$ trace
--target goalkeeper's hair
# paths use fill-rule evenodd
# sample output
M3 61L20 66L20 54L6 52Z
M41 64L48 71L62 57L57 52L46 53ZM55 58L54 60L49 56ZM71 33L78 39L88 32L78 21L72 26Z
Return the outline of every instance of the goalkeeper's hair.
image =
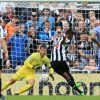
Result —
M45 43L41 43L39 47L41 49L42 48L46 48L47 50L47 45Z

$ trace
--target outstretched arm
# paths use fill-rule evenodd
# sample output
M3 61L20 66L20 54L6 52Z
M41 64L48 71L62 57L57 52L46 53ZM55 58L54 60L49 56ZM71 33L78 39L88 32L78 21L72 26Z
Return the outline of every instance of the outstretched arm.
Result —
M52 67L49 68L50 72L49 75L52 79L53 82L54 80L54 76L53 75L54 71Z
M54 70L51 66L50 60L48 58L47 62L46 66L47 65L49 69L49 75L52 79L53 82L54 80L54 75L53 77Z
M68 43L72 40L73 36L73 32L71 28L69 28L64 35L62 42L63 43L69 42Z
M51 66L51 64L47 65L49 68L49 75L52 79L53 82L54 80L54 75L53 77L54 70Z

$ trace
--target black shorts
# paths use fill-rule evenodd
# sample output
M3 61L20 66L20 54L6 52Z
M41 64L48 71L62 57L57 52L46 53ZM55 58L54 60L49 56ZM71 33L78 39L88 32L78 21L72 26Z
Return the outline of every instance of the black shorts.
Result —
M66 62L67 61L53 61L52 60L51 65L55 72L61 75L63 75L64 72L68 72L69 70L69 68Z
M2 66L3 64L2 59L0 59L0 70L2 70Z

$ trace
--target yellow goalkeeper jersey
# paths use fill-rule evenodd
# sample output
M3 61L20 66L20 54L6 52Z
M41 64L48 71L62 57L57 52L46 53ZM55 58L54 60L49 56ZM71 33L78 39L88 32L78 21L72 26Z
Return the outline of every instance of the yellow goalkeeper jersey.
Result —
M51 67L50 61L48 57L45 55L42 59L39 52L38 54L36 51L36 53L32 53L25 61L24 63L24 67L35 69L39 67L40 67L45 64L46 65L49 67Z
M39 67L40 67L45 64L46 65L49 67L50 67L50 74L53 74L54 70L53 72L53 68L51 68L50 60L49 59L46 55L42 58L41 59L40 53L39 53L35 52L37 53L32 53L25 61L23 66L13 75L13 79L16 80L20 80L22 78L26 78L27 81L34 78L36 69Z

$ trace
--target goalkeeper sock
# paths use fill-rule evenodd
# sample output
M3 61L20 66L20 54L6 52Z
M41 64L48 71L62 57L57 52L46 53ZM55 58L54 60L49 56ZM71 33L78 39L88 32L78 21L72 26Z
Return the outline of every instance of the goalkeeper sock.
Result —
M4 84L1 90L2 91L9 87L11 85L12 85L9 81L8 82Z
M79 90L74 81L70 79L70 80L67 81L70 86L80 94L83 93L81 90Z
M23 87L24 88L18 89L20 90L16 93L20 94L30 89L33 85L29 84L28 84Z

